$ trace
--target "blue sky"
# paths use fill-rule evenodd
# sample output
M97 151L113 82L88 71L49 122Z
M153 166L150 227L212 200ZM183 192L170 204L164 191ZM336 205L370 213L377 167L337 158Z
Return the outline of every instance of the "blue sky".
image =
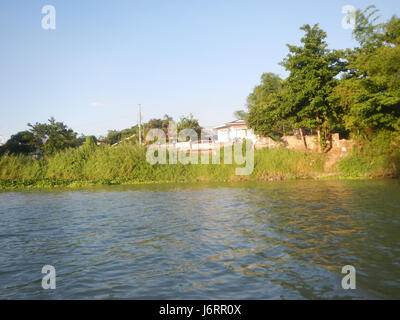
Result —
M204 127L216 126L233 119L233 111L244 108L247 96L258 82L263 72L274 72L286 77L285 70L278 64L288 53L286 43L298 44L303 32L299 30L300 25L318 23L328 34L328 42L331 48L346 48L355 46L351 31L342 28L341 23L344 16L341 11L343 5L352 5L357 8L364 8L371 4L377 5L383 20L394 14L400 15L399 0L364 1L358 0L303 1L215 0L117 0L113 1L91 0L80 1L70 0L16 0L10 1L0 0L0 135L7 137L16 132L27 129L26 123L44 122L52 116L65 123L79 133L99 135L106 134L108 129L122 129L137 124L137 104L142 103L143 121L168 114L175 118L192 113ZM56 30L45 30L41 28L42 7L49 4L56 8Z

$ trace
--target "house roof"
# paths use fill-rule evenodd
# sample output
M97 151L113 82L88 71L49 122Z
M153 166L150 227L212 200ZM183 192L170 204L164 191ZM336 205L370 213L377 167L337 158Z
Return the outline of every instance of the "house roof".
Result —
M219 130L220 129L236 126L241 126L246 125L246 121L244 120L236 120L229 122L224 124L224 125L213 128Z

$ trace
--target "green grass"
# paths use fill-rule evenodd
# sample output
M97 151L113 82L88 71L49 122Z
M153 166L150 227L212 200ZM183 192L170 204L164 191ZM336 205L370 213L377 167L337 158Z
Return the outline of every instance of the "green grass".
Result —
M289 179L298 178L309 178L314 176L317 174L322 174L324 165L325 158L325 154L307 153L281 148L276 149L262 149L255 152L255 168L253 174L255 178L262 180Z
M255 150L254 157L254 169L252 174L248 176L239 176L235 174L235 169L245 165L229 164L224 164L224 153L222 148L220 154L220 164L216 165L210 164L161 164L150 165L146 160L146 148L130 144L121 144L115 147L87 145L74 149L69 149L39 160L35 160L28 156L6 154L0 157L0 189L27 188L82 187L96 185L185 182L191 183L200 182L225 182L257 180L265 181L274 180L320 178L325 175L324 170L325 154L307 153L282 148ZM393 157L387 157L387 150L383 150L377 157L376 153L358 152L346 158L339 163L340 174L344 177L363 177L394 176L399 173L400 155L395 153Z
M283 179L303 177L311 177L314 172L322 172L323 160L321 155L292 151L284 149L267 150L269 149L255 150L255 165L253 173L248 176L236 176L235 171L239 164L224 164L224 149L220 150L220 164L192 164L184 165L180 163L176 164L159 164L151 165L146 160L146 148L128 144L122 144L115 147L100 147L85 145L79 148L66 150L40 160L35 160L27 156L19 155L3 155L0 159L0 188L7 189L11 188L34 187L81 186L101 184L123 184L169 182L191 182L208 181L222 182L243 180L272 179Z
M369 140L365 140L357 143L351 155L345 158L338 163L339 172L345 177L352 178L364 177L371 178L383 177L396 178L400 176L400 137L393 133L385 132L381 132Z

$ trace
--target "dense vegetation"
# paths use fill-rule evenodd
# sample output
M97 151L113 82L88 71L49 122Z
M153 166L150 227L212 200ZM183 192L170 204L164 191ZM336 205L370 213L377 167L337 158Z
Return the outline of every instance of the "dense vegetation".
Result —
M306 33L301 40L302 46L288 45L289 54L281 63L290 74L284 81L277 75L268 72L262 76L261 82L248 97L248 113L246 117L249 124L256 132L265 136L278 137L284 135L286 130L299 129L301 136L304 128L313 129L317 134L320 150L324 149L332 131L352 137L361 143L376 139L383 131L385 137L396 138L400 131L400 19L395 16L385 23L376 24L376 11L372 5L362 12L358 11L353 35L360 45L352 50L329 50L325 41L327 34L316 25L312 26L306 25L300 28Z
M272 150L264 149L255 152L255 166L252 176L239 176L235 175L236 164L224 164L224 152L221 148L220 165L192 164L184 165L180 163L176 164L161 164L151 165L146 160L146 147L124 142L114 147L107 146L98 146L89 140L83 146L62 151L50 156L37 160L25 155L3 155L0 159L0 188L42 187L65 186L80 186L96 184L119 184L161 182L231 181L255 179L268 180L311 177L317 172L323 172L323 155L279 149Z
M56 122L55 118L50 118L48 123L37 123L34 125L28 123L29 130L19 132L11 136L11 137L4 145L0 147L0 155L7 153L16 154L43 154L50 155L62 150L72 147L77 147L83 144L86 138L85 136L77 137L78 134L61 122Z
M398 134L390 131L382 130L375 134L372 139L360 139L354 149L351 155L345 158L338 163L338 171L345 177L400 177L400 138Z

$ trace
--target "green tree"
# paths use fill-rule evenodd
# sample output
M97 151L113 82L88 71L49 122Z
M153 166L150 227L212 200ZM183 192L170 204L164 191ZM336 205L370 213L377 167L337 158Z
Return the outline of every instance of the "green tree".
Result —
M129 141L134 143L138 143L138 126L136 125L130 128L124 129L120 131L121 137L120 139L122 140Z
M345 62L341 59L343 52L339 51L329 50L325 41L326 34L317 24L312 27L307 24L299 28L305 32L305 36L301 40L302 46L287 45L290 52L281 64L291 73L285 82L284 109L283 118L292 120L297 128L305 127L316 129L318 138L318 146L320 153L322 149L322 129L325 128L324 132L329 132L338 120L337 113L341 111L329 100L330 96L339 81L336 77L339 73L345 70Z
M192 114L190 114L190 115L186 117L184 116L181 117L177 124L178 134L181 130L186 129L193 129L195 132L196 130L197 135L200 136L202 127L199 125L199 121L198 120L194 118Z
M107 134L107 136L102 139L105 143L112 145L120 141L121 139L121 133L119 131L115 130L109 130Z
M283 118L282 99L284 94L284 80L281 79L280 76L273 73L264 73L261 78L261 84L257 85L247 99L247 104L248 112L246 120L249 127L253 128L256 133L265 136L269 136L276 139L284 135L287 130L291 128L290 120Z
M233 115L237 120L246 120L247 116L247 115L246 111L242 110L238 110L234 112Z
M78 146L82 146L86 141L86 137L87 138L84 134L81 134L77 139Z
M58 151L71 147L75 147L79 145L76 132L69 128L62 122L57 122L53 117L49 119L49 123L37 123L34 125L28 123L28 126L31 128L30 131L33 135L43 151L47 155L53 154Z
M38 145L34 135L29 131L21 131L12 136L4 145L0 147L0 154L3 154L7 152L13 154L28 154L35 151L37 149Z
M100 140L110 145L113 145L122 141L128 141L132 143L138 143L138 135L137 137L138 130L138 126L136 125L130 128L124 129L120 131L116 130L109 130L106 137L100 137Z
M375 7L371 6L362 12L358 11L356 17L356 27L354 31L354 37L360 42L360 47L355 49L348 55L349 65L349 70L334 95L338 103L344 110L343 118L346 128L354 132L360 133L365 136L380 130L399 131L400 125L400 19L395 16L385 23L375 24L377 19Z
M154 119L150 119L143 127L144 127L144 135L147 135L148 131L152 129L163 129L163 121L164 120L160 119L152 118Z
M97 138L94 136L86 136L85 143L85 145L90 146L96 146L97 144Z

